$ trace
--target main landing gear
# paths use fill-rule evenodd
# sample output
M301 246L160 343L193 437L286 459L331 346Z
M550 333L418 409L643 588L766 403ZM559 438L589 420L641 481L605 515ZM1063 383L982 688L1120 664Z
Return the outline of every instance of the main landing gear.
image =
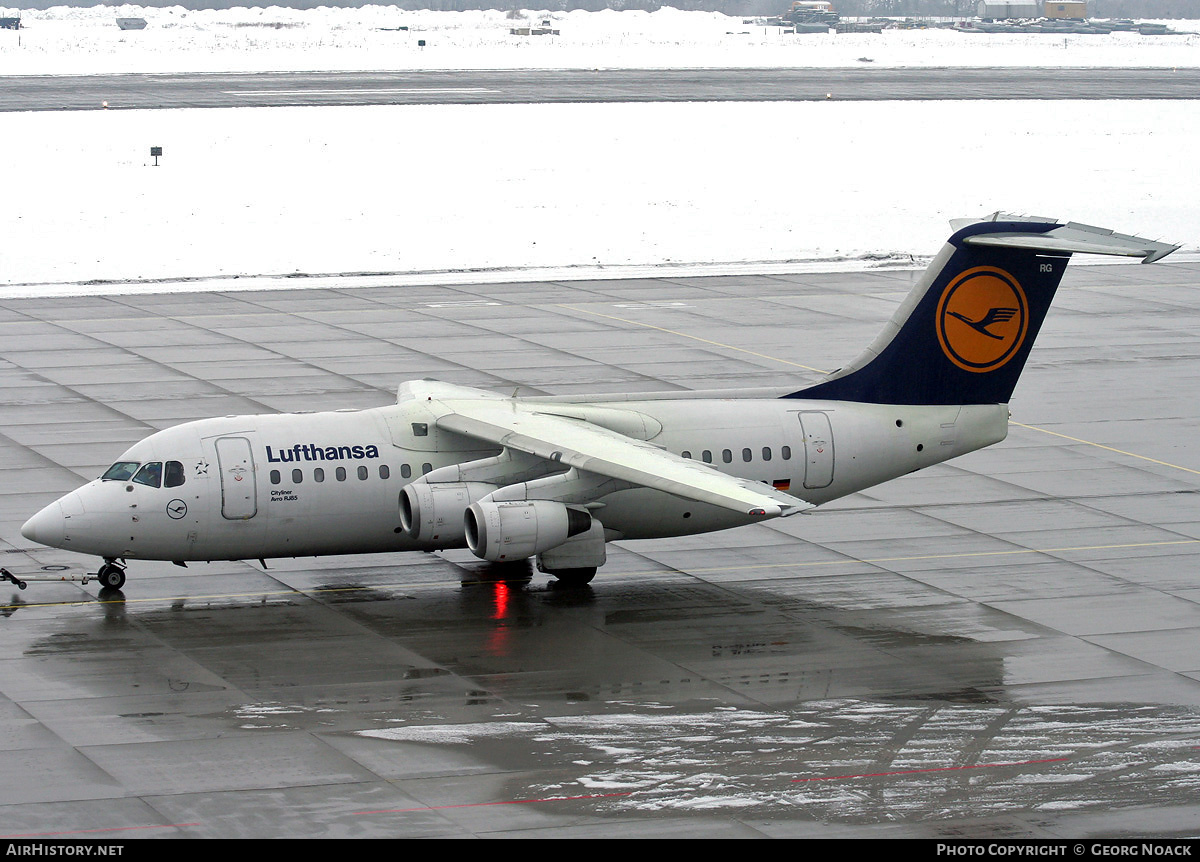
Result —
M104 590L119 590L125 584L126 578L124 565L111 558L105 558L104 564L98 570L96 577Z
M560 569L546 572L558 580L559 584L566 587L583 587L592 581L597 571L597 567Z

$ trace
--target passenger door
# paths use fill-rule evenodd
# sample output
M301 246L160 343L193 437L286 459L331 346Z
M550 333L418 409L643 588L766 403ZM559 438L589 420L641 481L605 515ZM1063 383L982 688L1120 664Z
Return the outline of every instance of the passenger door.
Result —
M834 445L832 431L828 415L822 412L801 412L799 418L804 436L805 462L804 487L808 489L816 489L828 487L832 482L834 466Z
M249 520L257 514L257 489L256 474L250 442L245 437L223 437L216 440L216 447L220 476L222 499L222 516L229 520Z

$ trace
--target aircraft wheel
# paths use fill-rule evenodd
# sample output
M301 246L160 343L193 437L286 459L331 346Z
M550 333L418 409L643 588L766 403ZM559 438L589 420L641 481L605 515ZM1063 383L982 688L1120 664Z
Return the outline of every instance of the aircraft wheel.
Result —
M99 570L96 576L103 589L120 589L124 584L126 580L126 576L124 570L118 566L113 564L105 564Z
M584 586L592 581L597 571L597 567L588 567L586 568L577 568L558 570L550 572L561 584L571 587L577 587Z

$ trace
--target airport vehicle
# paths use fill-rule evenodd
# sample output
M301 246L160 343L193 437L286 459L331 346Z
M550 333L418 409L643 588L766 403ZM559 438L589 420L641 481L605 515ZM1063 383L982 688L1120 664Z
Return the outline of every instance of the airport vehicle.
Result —
M1084 225L996 214L983 220L962 220L883 330L858 358L814 385L795 391L710 392L517 398L429 380L402 383L395 405L368 409L203 419L160 431L131 446L101 477L49 504L25 523L21 533L32 541L103 558L96 576L106 589L122 588L129 560L203 561L467 548L479 558L501 564L536 557L539 569L570 585L588 584L605 561L607 542L702 533L789 515L1005 439L1009 399L1072 253L1093 253L1159 260L1178 247Z

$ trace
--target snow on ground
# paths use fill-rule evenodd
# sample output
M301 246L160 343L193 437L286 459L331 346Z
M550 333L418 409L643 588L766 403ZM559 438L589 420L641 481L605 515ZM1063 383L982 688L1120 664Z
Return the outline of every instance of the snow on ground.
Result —
M866 57L878 66L1197 66L1200 59L1200 22L1167 22L1182 35L1159 36L1119 33L1106 35L968 34L944 30L889 30L879 34L789 34L718 13L681 11L525 12L523 21L510 20L503 11L452 12L404 11L392 6L298 10L278 7L196 11L128 5L24 11L0 8L0 15L21 15L24 30L0 32L0 74L73 74L105 72L262 71L484 68L659 68L834 66L861 64ZM516 24L538 23L548 17L559 36L514 36L508 31ZM120 31L115 22L117 17L141 17L149 23L143 31Z
M0 219L0 283L3 296L72 292L257 287L278 283L255 276L389 272L387 283L612 275L705 267L710 271L862 267L884 258L932 254L947 235L949 219L1003 210L1061 217L1200 247L1200 178L1188 166L1200 129L1200 102L846 102L816 103L614 104L265 108L0 114L5 173ZM303 12L276 8L202 12L134 7L59 8L23 14L28 30L0 32L0 71L79 73L112 69L262 68L321 69L415 64L413 50L376 51L383 40L427 39L460 47L418 55L436 66L478 53L486 65L563 65L594 50L598 66L647 65L648 58L669 55L717 66L759 51L797 51L724 33L741 22L708 13L574 13L554 16L564 31L563 44L510 40L502 13L408 13L387 7ZM1049 51L1045 38L900 31L878 37L831 37L823 62L836 62L834 51L885 56L889 45L915 62L958 63L952 45L967 39L975 59L993 50L1015 62L1038 62L1011 40L1030 40ZM1062 55L1088 52L1087 40L1105 40L1106 64L1152 65L1195 37L1131 37L1126 55L1123 35L1058 39ZM179 279L216 278L210 283L78 286L81 282ZM122 34L111 22L116 15L148 17L148 30ZM164 146L162 163L154 168L149 147ZM422 31L383 32L403 21Z
M1111 809L1139 803L1148 780L1164 798L1183 799L1195 792L1200 774L1192 752L1196 713L1191 707L1057 706L1014 709L997 705L943 704L934 720L918 706L831 699L769 712L724 709L685 713L672 709L651 714L616 711L594 716L550 716L539 722L504 721L402 726L356 732L360 736L410 746L466 747L481 762L516 752L549 766L550 782L530 785L525 798L562 801L587 796L587 815L602 811L678 812L756 808L761 816L800 810L821 823L868 823L925 818L1009 816L1015 810ZM880 772L879 750L888 750L890 784L862 786L867 774ZM1138 778L1097 790L1097 781L1117 770ZM963 780L962 763L972 763L970 781ZM1035 764L1038 770L1021 774L1019 767Z
M936 251L948 234L948 219L1004 210L1065 218L1200 246L1200 178L1182 165L1200 133L1200 102L998 102L994 101L333 107L2 114L7 168L0 218L0 284L300 273L399 272L550 269L586 277L615 267L847 259ZM160 167L149 156L150 146L164 146Z

